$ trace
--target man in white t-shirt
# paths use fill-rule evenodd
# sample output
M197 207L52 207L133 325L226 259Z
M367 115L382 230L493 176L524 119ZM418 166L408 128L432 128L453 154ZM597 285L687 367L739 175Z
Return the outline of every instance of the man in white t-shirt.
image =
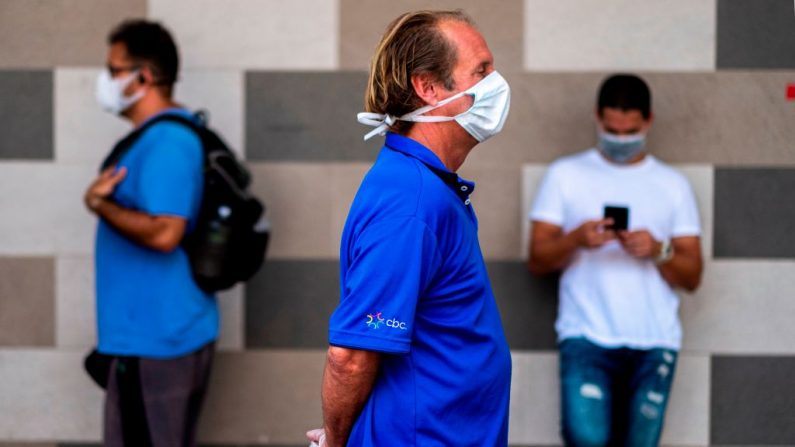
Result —
M651 97L647 84L635 75L613 75L603 82L596 107L598 147L554 161L542 182L529 217L532 221L529 268L534 275L562 271L559 290L560 302L556 325L560 352L562 434L567 446L653 446L658 444L681 340L681 328L677 313L679 301L673 289L695 290L700 281L702 265L698 211L692 190L683 175L646 152L645 139L652 122Z

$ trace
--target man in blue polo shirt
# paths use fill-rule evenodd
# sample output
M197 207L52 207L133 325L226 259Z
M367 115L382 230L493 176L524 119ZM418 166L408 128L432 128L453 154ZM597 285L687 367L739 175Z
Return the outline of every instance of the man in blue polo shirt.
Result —
M96 279L98 351L112 357L107 388L104 423L104 446L195 446L196 425L206 387L219 327L215 297L201 290L193 280L187 255L180 245L183 236L195 223L201 201L203 182L203 151L199 138L184 125L171 122L158 122L147 128L130 148L101 173L89 188L84 197L87 208L99 217L96 240ZM110 35L107 68L97 80L97 98L103 108L128 120L137 128L158 116L167 113L191 116L170 99L178 68L177 49L169 33L156 22L131 21L120 24Z
M387 29L372 62L366 99L367 112L359 115L360 121L377 127L364 138L386 133L385 146L363 181L350 210L341 243L341 301L330 321L328 356L322 386L323 428L308 432L309 439L320 446L507 446L511 359L477 237L477 220L469 197L476 186L455 173L474 146L500 131L509 110L510 91L504 79L494 70L492 53L470 18L460 11L421 11L400 15Z

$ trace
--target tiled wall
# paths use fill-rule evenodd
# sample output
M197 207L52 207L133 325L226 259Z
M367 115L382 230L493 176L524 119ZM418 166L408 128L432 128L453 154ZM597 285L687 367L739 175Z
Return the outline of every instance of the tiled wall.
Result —
M523 269L528 226L524 218L540 176L553 158L589 147L594 141L593 104L600 79L614 70L638 70L652 85L656 115L650 146L655 154L679 168L689 177L698 198L705 229L706 272L699 292L681 297L685 339L664 436L666 445L795 445L795 298L795 124L795 103L785 100L786 84L795 81L795 18L792 0L407 0L0 0L0 445L94 445L100 440L101 394L82 373L80 360L95 338L92 258L94 221L84 210L80 198L106 150L128 129L123 122L99 111L93 100L93 80L105 57L105 34L124 17L143 16L161 20L176 34L185 66L176 96L190 107L209 109L212 123L251 164L257 192L267 201L274 232L268 263L256 279L221 298L224 330L201 432L204 443L216 445L304 445L303 431L320 423L319 391L328 316L338 298L338 241L349 203L378 148L378 142L363 143L354 115L361 108L368 59L385 25L401 11L423 7L463 7L476 18L513 90L513 108L503 134L476 148L461 173L479 184L473 200L480 218L481 240L514 355L514 374L510 442L516 445L558 445L558 399L553 322L556 310L555 278L533 279Z

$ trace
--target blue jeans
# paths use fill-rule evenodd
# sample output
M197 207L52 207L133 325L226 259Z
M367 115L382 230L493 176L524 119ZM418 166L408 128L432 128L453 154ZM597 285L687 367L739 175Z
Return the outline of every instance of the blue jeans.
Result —
M658 445L662 430L665 413L677 359L676 351L665 349L640 350L625 348L608 349L596 345L583 338L566 339L560 343L560 359L562 434L566 445L579 447L614 446L642 447Z

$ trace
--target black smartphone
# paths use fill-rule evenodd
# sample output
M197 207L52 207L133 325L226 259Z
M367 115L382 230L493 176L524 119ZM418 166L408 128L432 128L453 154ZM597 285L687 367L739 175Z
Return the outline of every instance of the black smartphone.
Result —
M629 216L629 208L627 207L606 205L604 208L604 219L610 218L613 220L613 224L606 227L608 229L616 231L628 230Z

